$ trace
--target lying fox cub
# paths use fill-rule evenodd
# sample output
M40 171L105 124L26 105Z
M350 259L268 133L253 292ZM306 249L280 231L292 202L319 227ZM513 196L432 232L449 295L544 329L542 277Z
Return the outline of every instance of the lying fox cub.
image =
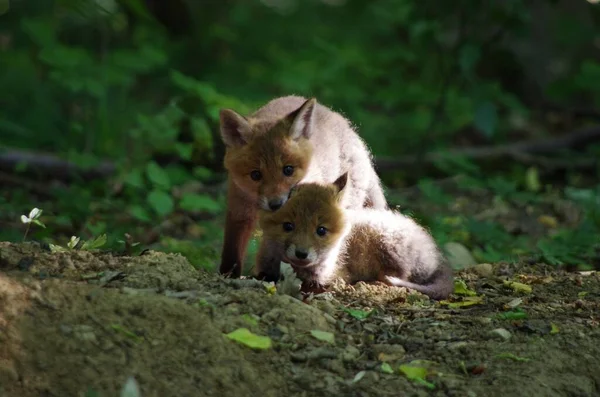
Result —
M246 248L256 221L258 209L275 212L287 201L291 187L301 182L330 183L344 171L352 171L342 207L352 209L358 209L364 206L385 209L387 205L379 178L375 172L368 148L344 117L311 99L294 96L289 96L274 99L252 114L245 117L227 108L220 111L220 132L226 147L224 165L228 172L228 187L227 210L220 273L240 277ZM279 266L281 258L272 255L268 240L263 239L256 262L258 277L274 280L279 278Z
M284 261L291 265L305 285L325 286L339 276L349 283L360 281L381 281L389 285L411 288L425 294L434 299L445 299L453 290L453 280L452 271L430 234L410 218L390 210L369 209L345 210L340 206L349 173L345 173L332 184L320 184L312 183L299 185L293 190L287 203L275 213L261 213L259 222L265 236L274 242L273 248L278 250Z

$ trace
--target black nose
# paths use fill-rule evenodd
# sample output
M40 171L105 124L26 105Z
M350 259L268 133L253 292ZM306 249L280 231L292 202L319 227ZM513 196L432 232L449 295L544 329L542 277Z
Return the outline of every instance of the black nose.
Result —
M308 257L308 253L306 251L296 250L295 252L295 256L299 259L306 259Z
M280 208L282 205L283 204L281 199L276 199L268 202L269 208L274 211Z

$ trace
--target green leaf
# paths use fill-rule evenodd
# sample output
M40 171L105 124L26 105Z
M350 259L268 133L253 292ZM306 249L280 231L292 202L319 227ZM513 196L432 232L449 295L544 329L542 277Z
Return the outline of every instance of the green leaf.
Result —
M148 195L147 200L150 205L159 216L165 216L171 213L174 207L174 203L172 197L167 193L163 191L159 190L154 190Z
M31 222L43 228L47 228L46 227L42 222L37 219L33 219Z
M205 181L211 178L213 173L209 168L198 166L193 169L193 175L198 179L201 181Z
M202 211L212 213L216 213L220 211L221 207L220 203L216 201L210 197L206 195L201 195L193 193L185 193L182 197L179 203L180 208L186 211L193 212L200 212Z
M454 281L454 293L458 295L469 296L475 296L477 295L475 291L469 289L464 281L456 278Z
M258 349L262 350L270 348L272 343L270 337L260 336L255 334L250 331L246 328L240 328L226 335L226 337L237 342L247 346L253 349Z
M326 343L334 344L335 342L335 338L334 334L329 332L317 330L311 330L311 335L315 338L321 341L328 342Z
M504 286L514 290L515 292L519 292L528 294L532 292L532 287L529 285L522 283L512 281L508 280L504 280L503 283Z
M144 186L144 181L142 171L138 169L134 169L126 174L124 177L124 183L137 188L143 188Z
M418 366L415 366L407 364L402 364L399 369L401 373L402 373L409 379L425 386L430 389L434 389L435 385L431 383L426 381L426 377L428 372L427 368Z
M352 383L356 383L360 381L366 375L366 371L363 370L363 371L358 372L355 376L352 381Z
M476 64L479 60L481 53L480 48L474 45L467 44L461 48L459 56L459 64L461 69L464 74L468 75L472 73Z
M382 373L393 374L394 372L392 368L389 363L385 362L383 363L382 363L380 368Z
M371 315L374 311L375 310L367 311L357 309L345 308L344 311L351 315L353 317L360 320L365 319Z
M243 320L247 322L250 325L256 326L258 325L258 321L255 315L252 315L247 313L243 315L242 316Z
M127 329L119 324L113 324L112 323L111 328L117 332L123 334L123 335L137 343L141 342L143 339L135 333Z
M541 182L540 184L538 169L535 167L529 167L526 172L525 177L525 187L526 187L528 191L534 192L538 192L541 188Z
M517 308L515 309L504 313L500 313L496 316L500 319L513 320L527 319L527 313L522 310L523 309Z
M92 240L89 240L83 243L81 250L90 250L97 249L105 245L107 241L107 234L103 234Z
M133 206L129 207L129 211L130 215L134 217L134 218L143 222L151 222L151 217L147 210L143 207L138 205L131 205Z
M184 160L191 160L193 151L193 145L189 144L177 143L176 142L175 147L180 158Z
M497 120L497 107L492 103L487 101L480 104L476 109L474 119L474 123L475 127L482 131L485 135L485 136L489 138L493 136L496 128Z
M61 246L52 244L53 243L49 243L49 247L51 252L55 253L56 252L68 252L66 251L68 250Z
M86 224L87 229L89 229L90 233L93 235L99 235L104 232L105 232L107 228L107 224L105 222L101 221L97 221L96 223L92 223L88 222Z
M147 164L146 169L146 174L148 178L152 183L155 187L159 187L164 189L168 189L171 187L171 183L168 174L155 162L152 161Z
M511 353L502 353L495 356L498 358L504 358L514 360L512 361L525 362L530 361L530 359L528 358L519 357Z

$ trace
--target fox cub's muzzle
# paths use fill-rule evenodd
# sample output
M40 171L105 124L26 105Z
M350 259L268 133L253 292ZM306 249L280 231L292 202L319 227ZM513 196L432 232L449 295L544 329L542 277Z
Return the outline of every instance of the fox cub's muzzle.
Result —
M260 202L260 206L263 210L272 211L272 212L276 211L282 207L287 201L287 194L285 195L278 196L273 198L261 197Z

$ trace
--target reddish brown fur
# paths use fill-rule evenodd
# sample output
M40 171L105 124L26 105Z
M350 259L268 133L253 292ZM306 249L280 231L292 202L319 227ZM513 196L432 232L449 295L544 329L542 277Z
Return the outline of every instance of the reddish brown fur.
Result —
M224 164L229 173L228 188L228 206L223 251L220 272L235 277L240 276L247 243L255 223L258 208L275 212L287 200L290 189L300 182L328 182L341 172L354 170L345 199L343 208L360 208L367 206L386 208L387 204L377 175L374 170L369 150L345 118L311 99L289 96L272 100L250 116L244 117L228 109L221 110L221 135L226 145ZM259 278L278 279L280 259L272 248L273 242L263 238L257 259L256 268ZM283 172L286 166L293 166L293 174L287 175ZM261 173L260 181L252 178L257 172Z
M303 178L312 158L312 146L307 139L293 140L288 136L295 112L275 123L253 123L250 118L249 122L252 127L252 137L246 145L227 147L223 165L228 171L228 208L226 216L225 233L220 272L238 278L241 274L244 257L249 240L256 223L258 200L260 196L273 197L286 193ZM253 170L260 170L265 177L260 181L254 181L248 175ZM294 167L294 174L290 177L282 175L281 169L288 164ZM258 158L257 153L264 154ZM262 183L265 179L269 183Z
M255 201L260 196L274 197L287 192L304 177L312 156L312 146L308 140L294 141L286 136L287 130L278 125L277 127L258 135L246 145L227 150L224 162L225 167L238 186L242 187L246 192L251 194L251 198ZM268 184L254 181L249 177L249 170L260 170L266 179L270 180ZM285 165L292 165L295 170L291 177L284 176L281 171ZM265 157L258 158L255 153L262 153Z

